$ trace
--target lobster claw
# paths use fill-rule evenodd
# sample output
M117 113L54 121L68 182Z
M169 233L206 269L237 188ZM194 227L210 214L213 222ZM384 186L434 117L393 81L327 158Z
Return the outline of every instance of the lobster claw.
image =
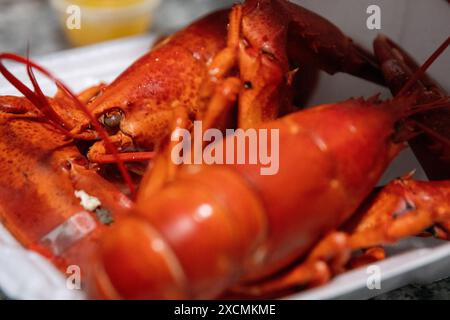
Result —
M334 74L338 72L344 72L355 76L384 86L385 83L377 61L372 54L343 33L340 29L328 20L315 13L295 4L283 0L283 5L290 14L292 21L288 33L288 38L287 47L290 56L301 63L310 63L330 74Z
M289 62L300 67L306 64L310 64L331 74L342 72L348 73L382 85L385 83L377 62L373 55L354 42L348 37L336 26L328 20L315 13L288 1L280 0L253 0L245 2L242 28L245 39L254 47L260 48L264 53L268 53L283 63Z
M306 90L305 88L293 87L287 81L294 69L299 69L298 75L302 73L304 66L311 75L311 67L323 70L331 74L339 72L345 72L376 83L384 85L383 75L374 56L355 43L333 24L324 18L302 7L284 0L252 0L245 2L242 6L241 41L239 48L239 66L240 76L245 84L245 89L241 92L239 100L239 108L240 127L251 127L258 123L268 121L286 112L292 104L286 97L286 92ZM313 72L310 80L316 82ZM306 86L310 91L313 86ZM299 97L307 95L303 92Z
M402 48L391 39L384 35L379 35L374 42L374 51L380 65L383 76L387 84L393 95L397 95L403 88L406 83L414 74L419 68L419 66L415 60ZM420 100L421 102L438 99L446 96L447 94L443 88L434 80L428 75L422 75L416 85L415 89L419 90L421 95Z

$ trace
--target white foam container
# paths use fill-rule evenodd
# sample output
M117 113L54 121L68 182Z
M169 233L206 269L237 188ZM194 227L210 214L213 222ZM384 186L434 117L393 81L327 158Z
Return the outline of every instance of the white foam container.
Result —
M412 283L427 283L450 276L450 244L433 239L411 238L389 248L389 258L377 264L381 273L381 289L371 290L367 288L368 273L366 267L348 272L332 280L328 285L287 297L289 299L337 299L341 298L366 299L390 290ZM106 43L100 45L76 49L36 58L37 61L46 67L70 86L73 90L78 91L102 81L109 82L140 56L147 51L156 37L151 35ZM78 299L84 297L82 292L66 289L64 276L42 257L22 248L0 224L0 288L9 297L24 299ZM391 5L385 21L386 27L382 32L392 35L395 40L408 49L412 47L417 58L424 60L448 33L448 21L442 13L449 10L447 2L437 0L427 1L427 9L423 7L424 1L398 1L394 6L392 1L370 1L370 4ZM387 97L386 90L365 82L342 74L334 77L323 76L320 87L313 99L313 103L328 101L338 101L351 96L368 96L382 90ZM335 21L354 37L368 45L376 33L366 30L358 19L353 26L348 17L337 14L339 6L351 5L356 10L364 7L365 0L332 1L322 0L324 2L304 1L306 5L320 11L330 10L330 6L336 6L336 11L331 10ZM425 178L423 171L410 150L406 150L393 164L384 178L383 183L414 169L418 170L416 178ZM427 28L433 31L418 45L413 36L423 34L421 26L395 14L406 10L410 14L406 16L416 20L420 12L435 15L427 23ZM448 76L449 62L447 53L445 60L438 62L431 72L447 89L450 85ZM4 80L0 78L0 95L17 94ZM38 77L46 93L53 94L55 89L49 82ZM26 79L23 68L18 68L13 70L21 79ZM408 32L403 35L395 32L399 29L408 28ZM329 3L326 9L323 2Z

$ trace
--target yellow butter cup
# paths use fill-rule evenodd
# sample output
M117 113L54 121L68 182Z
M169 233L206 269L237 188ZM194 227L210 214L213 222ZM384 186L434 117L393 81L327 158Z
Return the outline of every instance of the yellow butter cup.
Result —
M59 20L70 42L75 46L81 46L124 37L141 34L149 30L152 24L154 10L160 2L159 0L51 0L52 4L59 16Z

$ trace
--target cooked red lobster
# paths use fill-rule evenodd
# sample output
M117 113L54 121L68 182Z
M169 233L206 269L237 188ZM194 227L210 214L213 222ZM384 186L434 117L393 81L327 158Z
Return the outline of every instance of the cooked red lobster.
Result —
M389 164L411 138L426 170L435 170L425 163L448 163L449 132L446 122L450 102L445 93L424 73L450 44L449 37L421 68L388 38L379 37L374 44L376 58L356 44L328 21L303 8L284 0L248 0L242 5L207 16L160 43L108 86L93 88L77 96L47 71L28 59L5 53L0 58L13 60L26 66L34 90L27 88L0 62L0 71L25 97L0 97L2 141L0 173L0 219L24 244L46 255L62 268L71 264L80 265L87 275L85 286L92 297L133 299L214 298L228 294L249 297L272 296L296 287L322 284L348 268L383 258L382 246L434 226L443 239L450 232L449 182L415 182L407 177L388 186L371 202L367 199ZM170 156L174 145L170 138L172 132L191 129L193 120L203 120L204 129L232 127L279 130L279 172L271 176L260 175L262 165L175 165ZM345 72L391 87L395 97L389 101L380 101L377 96L367 99L354 99L298 111L291 101L302 93L302 65L314 66L330 73ZM34 76L35 69L55 81L60 91L54 98L45 97ZM122 193L117 179L105 176L104 165L116 164L130 190L128 197ZM81 191L100 201L94 208L81 207L74 193ZM135 176L135 165L149 159L150 163L142 179ZM213 143L217 150L223 148L235 135ZM355 258L350 254L362 248L363 254Z

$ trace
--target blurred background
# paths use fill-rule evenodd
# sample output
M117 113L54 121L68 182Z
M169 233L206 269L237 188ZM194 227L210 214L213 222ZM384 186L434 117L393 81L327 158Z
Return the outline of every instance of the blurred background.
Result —
M58 9L58 5L51 5L59 2L63 5L63 10L67 7L67 3L81 4L81 8L86 8L97 0L52 1L48 0L0 0L0 51L12 51L22 54L26 52L27 43L30 42L33 54L40 55L69 48L73 45L68 40L59 20L61 15L69 15ZM163 34L171 32L183 26L194 19L217 8L229 6L236 1L230 0L150 0L149 2L160 3L154 10L152 3L150 11L154 11L152 25L148 30ZM99 3L108 7L121 6L128 7L140 1L134 0L100 0ZM108 28L109 24L104 24L103 28Z
M117 37L153 33L165 35L177 30L196 18L218 8L229 6L238 1L230 0L38 0L0 0L0 52L7 51L25 54L29 43L32 56L41 56L46 54ZM338 25L343 31L370 49L373 40L379 32L387 34L410 52L419 61L424 61L430 54L450 33L450 6L448 0L298 0L296 2L319 13ZM353 96L368 96L382 89L375 86L345 75L330 76L321 74L321 93L313 98L312 104L323 102L324 98L329 101L337 101ZM431 285L414 285L380 296L379 299L450 299L450 280L444 280ZM446 89L450 91L450 60L447 52L429 71ZM71 2L82 7L82 29L78 31L67 30L65 23L69 14L66 10ZM368 6L374 4L379 5L381 9L381 30L369 30L366 25Z

